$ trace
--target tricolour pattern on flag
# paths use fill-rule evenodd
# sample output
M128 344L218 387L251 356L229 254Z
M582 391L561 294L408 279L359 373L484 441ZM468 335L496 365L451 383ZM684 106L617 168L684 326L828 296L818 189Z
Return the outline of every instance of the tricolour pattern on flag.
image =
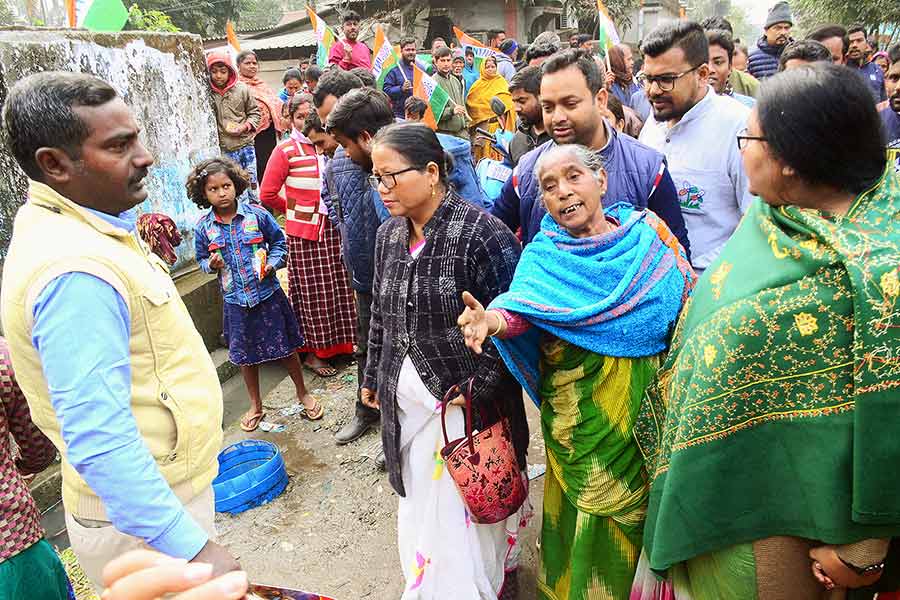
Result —
M327 25L308 5L306 9L308 14L312 28L316 33L318 44L316 61L319 67L324 69L328 63L328 58L331 48L337 38L333 31Z
M121 0L66 0L66 9L70 27L84 28L94 31L108 31L113 32L122 30L128 20L128 11Z
M479 72L484 59L491 56L503 56L502 52L485 46L476 39L467 34L457 27L454 26L453 29L459 43L464 49L469 48L473 49L475 61L473 67Z
M605 50L613 46L621 43L621 41L614 24L602 0L597 0L599 30L598 31L598 38L600 42L600 47Z
M376 79L378 89L383 89L384 80L388 73L399 65L400 60L395 49L391 44L380 25L376 25L373 55L373 64L372 71L373 75Z
M437 81L422 70L418 65L414 65L414 73L413 92L415 96L424 99L428 105L423 121L433 129L437 130L437 123L450 100L448 93L439 85Z

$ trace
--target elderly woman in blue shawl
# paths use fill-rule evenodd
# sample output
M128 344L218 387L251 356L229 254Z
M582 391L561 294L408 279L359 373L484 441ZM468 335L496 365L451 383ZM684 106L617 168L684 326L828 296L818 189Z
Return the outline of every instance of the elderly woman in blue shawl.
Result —
M628 598L640 551L648 495L647 474L632 429L645 388L656 373L678 315L693 286L694 275L678 241L659 217L621 202L604 211L601 203L608 179L598 154L581 146L563 145L546 152L535 167L547 213L542 222L541 231L524 250L509 291L496 298L487 310L468 292L463 295L467 308L458 320L468 346L478 353L486 337L492 336L509 369L540 408L549 469L545 486L539 597L558 600L592 597Z

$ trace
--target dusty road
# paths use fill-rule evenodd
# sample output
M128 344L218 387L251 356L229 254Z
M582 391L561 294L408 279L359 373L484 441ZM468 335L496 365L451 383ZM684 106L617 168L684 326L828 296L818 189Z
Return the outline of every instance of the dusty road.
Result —
M252 581L299 588L344 600L365 598L391 600L400 598L403 586L396 543L396 517L397 499L384 474L375 467L374 460L380 439L378 431L372 431L352 445L336 446L332 437L352 414L356 388L354 367L345 367L337 377L325 380L306 373L308 386L327 404L324 420L314 423L295 417L279 417L279 411L297 402L290 379L283 380L265 397L267 420L286 424L284 433L242 432L237 425L238 413L229 421L235 424L226 429L226 445L250 436L275 442L281 449L291 480L285 492L270 504L233 516L218 514L217 523L221 542L229 547L249 573ZM519 578L522 600L535 599L535 582L538 554L535 542L538 538L543 477L531 482L531 500L535 508L535 517L520 539L524 545ZM532 435L529 462L545 463L537 410L527 403ZM226 389L226 404L244 410L247 405L238 401L244 389L234 381Z

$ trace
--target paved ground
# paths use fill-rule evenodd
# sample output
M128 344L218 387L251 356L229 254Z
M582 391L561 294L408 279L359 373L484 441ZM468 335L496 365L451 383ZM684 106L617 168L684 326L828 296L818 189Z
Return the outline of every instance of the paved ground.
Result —
M374 460L380 437L374 430L353 444L341 447L334 444L333 435L352 414L356 388L355 366L343 369L338 377L324 380L307 373L308 384L327 405L324 420L314 423L295 417L278 417L279 410L297 402L292 385L276 368L266 370L263 386L277 384L264 399L269 420L286 424L286 432L244 434L236 424L246 405L246 395L239 377L225 384L226 421L234 424L226 429L226 444L251 436L276 442L282 451L291 480L284 493L272 503L235 516L217 515L220 540L232 550L254 581L305 589L342 600L369 598L386 599L399 598L403 585L396 547L396 497L383 473L375 469ZM531 495L537 516L522 537L524 548L520 582L522 600L535 599L536 541L540 523L540 503L543 485L542 477L531 483ZM536 409L528 403L532 432L531 461L545 462Z

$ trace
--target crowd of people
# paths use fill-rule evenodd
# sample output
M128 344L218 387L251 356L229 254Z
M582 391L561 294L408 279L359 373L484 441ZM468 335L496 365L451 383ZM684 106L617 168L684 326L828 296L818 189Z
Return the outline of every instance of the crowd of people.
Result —
M423 123L431 105L412 92L419 41L400 40L400 64L377 84L357 13L348 12L324 70L308 62L286 71L278 92L261 79L256 55L211 52L206 59L222 154L195 164L185 184L186 197L203 210L193 234L199 268L217 276L224 303L224 340L246 383L250 406L240 426L254 432L265 418L257 366L279 360L294 382L302 417L317 421L330 407L307 391L303 367L324 378L338 374L333 359L352 355L357 362L357 402L334 441L347 445L380 424L383 467L396 494L403 600L516 599L521 533L532 517L531 502L521 498L495 519L479 518L485 505L498 508L527 477L527 398L538 406L547 462L537 586L539 598L658 600L891 598L900 588L900 485L893 472L900 408L900 43L876 53L865 26L822 25L796 41L790 5L779 1L768 13L763 34L748 51L722 17L662 24L634 48L622 43L597 54L591 36L543 33L526 48L500 30L487 36L494 53L475 66L475 51L433 40L430 71L450 98L433 131ZM32 75L11 87L2 120L11 151L30 181L27 201L18 212L3 270L0 441L0 587L14 598L62 599L69 592L61 565L45 541L23 477L44 469L57 449L63 461L63 500L71 545L86 573L107 600L141 600L184 591L187 598L242 598L248 583L235 557L215 540L212 484L222 439L222 394L211 360L169 275L174 225L163 217L134 218L152 162L129 107L109 84L89 75L53 72ZM473 432L503 432L507 455L473 453L466 467L503 483L476 498L457 480L456 445ZM495 201L481 189L475 161L504 158L485 135L501 128L515 133L508 150L511 173Z

